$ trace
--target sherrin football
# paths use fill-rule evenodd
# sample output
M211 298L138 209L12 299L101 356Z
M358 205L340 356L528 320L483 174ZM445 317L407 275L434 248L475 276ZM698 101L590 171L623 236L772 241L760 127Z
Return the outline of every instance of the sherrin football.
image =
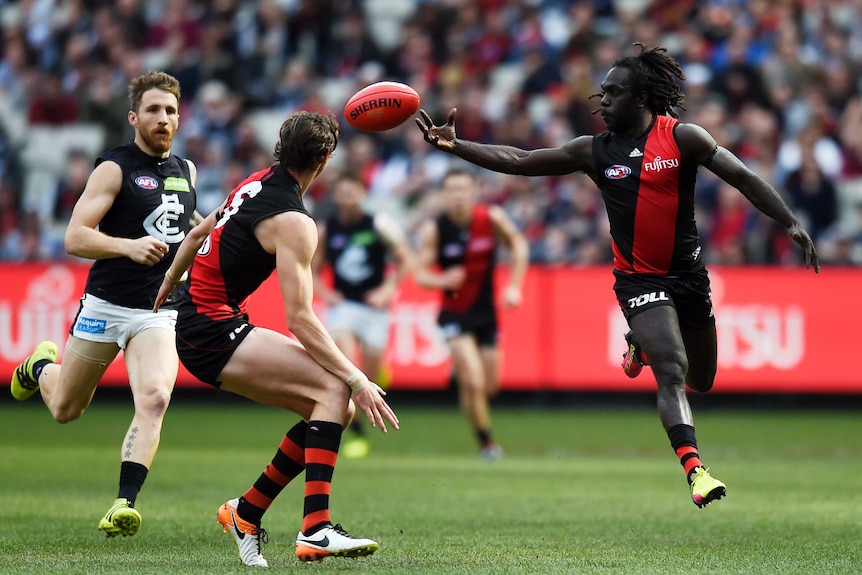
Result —
M372 84L360 90L349 99L344 110L344 114L348 122L357 129L369 132L379 132L391 129L401 124L418 111L420 104L420 96L411 86L402 83L387 81Z

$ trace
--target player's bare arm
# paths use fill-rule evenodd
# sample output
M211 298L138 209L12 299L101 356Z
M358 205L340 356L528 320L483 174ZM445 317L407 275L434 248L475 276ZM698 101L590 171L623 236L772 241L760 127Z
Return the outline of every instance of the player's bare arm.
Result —
M591 170L592 136L582 136L559 148L549 148L527 151L511 146L482 144L457 138L455 127L455 117L457 109L453 108L450 112L446 124L436 126L425 110L420 110L421 119L416 119L417 125L424 135L425 140L441 150L455 155L484 168L507 174L530 176L562 175Z
M276 268L285 308L287 323L291 331L312 357L322 366L351 387L355 403L367 416L371 424L386 432L386 421L398 429L398 419L383 398L385 392L357 368L338 348L313 309L313 277L311 263L317 244L317 228L312 219L298 212L286 212L263 220L255 227L255 235L263 248L276 256Z
M456 290L462 285L466 277L466 273L463 266L454 266L444 271L436 270L438 238L437 226L433 220L426 220L421 225L419 231L419 239L420 247L417 255L416 268L414 275L417 284L421 287L438 290L443 289Z
M222 212L220 207L214 211L197 225L191 229L181 243L174 258L164 278L156 298L153 310L155 313L167 299L174 288L184 282L186 278L186 272L193 262L195 255L211 232L217 222L217 215Z
M150 236L134 239L112 237L99 231L98 225L112 206L122 186L122 170L116 162L105 161L95 168L88 180L82 195L74 207L65 236L65 250L71 255L89 259L106 259L120 257L127 257L138 263L151 266L159 262L168 252L167 244Z
M503 293L503 303L508 307L517 307L521 303L523 282L529 263L529 249L526 239L503 209L498 206L491 206L489 213L490 218L496 233L509 250L511 258L509 281Z
M703 128L695 124L679 124L676 132L680 147L693 155L694 158L727 183L735 187L760 211L786 227L793 240L802 247L804 262L807 268L813 267L815 272L819 273L820 268L814 244L807 232L801 226L796 218L775 188L745 165L740 159L727 149L717 145L713 137Z

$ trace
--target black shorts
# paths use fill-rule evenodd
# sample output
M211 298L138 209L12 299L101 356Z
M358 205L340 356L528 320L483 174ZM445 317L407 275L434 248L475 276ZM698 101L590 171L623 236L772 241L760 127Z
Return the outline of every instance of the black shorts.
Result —
M652 276L641 274L627 274L614 270L615 280L614 289L620 306L627 320L644 311L660 306L673 306L676 310L681 326L692 328L708 328L716 325L711 298L711 290L707 269L702 269L684 276Z
M479 347L496 347L498 343L498 327L496 314L458 314L445 311L441 311L438 317L438 324L441 328L445 340L447 341L457 336L468 333L473 335Z
M248 316L244 315L224 320L214 320L202 314L186 315L181 312L177 322L176 335L176 347L181 362L189 372L204 383L219 387L218 377L237 347L254 328L248 321Z

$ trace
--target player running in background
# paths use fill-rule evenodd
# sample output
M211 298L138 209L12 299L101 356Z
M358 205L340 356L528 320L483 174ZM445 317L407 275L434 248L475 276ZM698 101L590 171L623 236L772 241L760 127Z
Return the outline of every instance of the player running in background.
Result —
M250 175L233 190L224 203L191 232L181 247L159 291L155 309L169 295L191 264L187 283L180 292L176 344L182 364L201 381L252 400L298 413L301 418L283 437L273 459L246 493L221 505L216 518L235 539L244 565L268 567L259 546L267 537L261 526L261 518L285 486L305 469L303 521L295 542L296 556L303 561L319 560L327 556L356 557L373 553L379 546L374 540L353 537L330 519L329 496L343 429L351 421L357 404L373 425L386 432L386 421L397 428L399 421L384 399L385 392L365 376L337 347L313 311L312 258L317 247L317 227L303 204L304 193L326 166L338 142L338 124L334 117L310 112L296 112L282 124L275 150L276 163ZM288 326L296 338L248 323L247 299L275 271L279 280Z
M118 498L98 526L108 537L134 535L141 525L141 514L133 507L157 451L164 417L176 379L178 363L173 334L177 315L171 300L157 315L151 310L164 275L192 223L195 205L195 164L171 154L171 144L178 127L180 87L176 78L161 72L151 72L132 80L129 86L130 110L127 117L135 130L134 141L108 151L98 158L81 196L75 206L64 238L68 254L96 260L90 269L83 298L66 344L62 364L56 363L59 351L56 343L45 341L13 373L11 391L16 400L25 400L38 390L56 421L66 423L79 418L88 407L103 374L122 348L136 411L122 444Z
M681 69L662 47L647 50L643 44L636 44L642 50L639 55L617 59L601 83L599 110L608 130L596 136L579 136L561 147L528 151L505 145L485 145L456 138L454 108L445 125L435 126L423 110L417 122L427 141L438 148L493 171L529 176L562 175L582 171L589 175L600 189L608 214L614 254L615 293L632 332L626 336L628 348L623 366L633 376L648 359L658 384L658 412L671 444L685 471L694 504L701 507L725 495L726 485L710 475L700 459L692 414L686 395L686 386L703 393L712 389L717 367L717 338L708 277L694 219L694 187L697 168L703 166L737 189L759 210L784 225L792 239L801 246L805 265L819 272L819 264L813 242L776 191L697 124L678 122L674 108L681 108L685 98L676 81L685 79Z
M414 256L404 232L393 219L382 213L371 215L365 212L363 203L367 196L367 189L361 178L352 174L343 174L336 179L333 185L334 214L324 222L318 224L318 246L312 263L315 291L329 306L326 318L326 325L337 346L356 364L361 356L362 371L379 379L383 372L384 353L389 340L390 328L389 306L401 281L411 272ZM364 457L370 448L363 425L357 417L349 426L354 436L342 444L341 452L344 456L353 458ZM320 273L326 264L331 268L333 279L332 287L325 284ZM386 274L389 255L394 259L392 272Z
M438 321L451 353L460 405L472 427L479 443L481 456L490 462L503 456L503 450L492 437L489 399L498 393L501 361L498 343L498 324L494 277L498 244L503 243L511 252L511 268L509 281L502 294L503 306L512 307L520 305L522 297L521 289L529 258L527 242L502 208L476 202L477 182L472 172L454 168L446 174L441 182L444 212L435 219L424 221L419 231L420 244L416 280L420 286L444 291Z

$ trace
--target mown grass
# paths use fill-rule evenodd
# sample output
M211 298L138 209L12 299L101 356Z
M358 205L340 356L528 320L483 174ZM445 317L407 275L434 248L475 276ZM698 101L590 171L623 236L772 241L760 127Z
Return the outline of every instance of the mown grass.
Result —
M373 438L373 454L362 460L339 459L332 496L333 518L357 535L372 537L382 544L376 556L354 560L328 559L319 564L303 565L293 556L293 542L300 524L302 504L301 482L289 486L263 519L271 541L263 550L274 572L399 574L726 573L862 573L862 417L851 411L749 411L711 410L698 414L697 428L703 459L728 486L728 497L700 511L690 501L682 473L653 410L497 408L494 427L507 452L504 460L491 465L480 460L463 419L454 407L400 407L402 430ZM186 574L245 573L233 542L214 521L219 504L242 493L266 465L295 415L244 403L175 399L166 421L159 455L137 503L145 522L135 537L106 539L94 528L116 494L120 443L131 416L131 404L97 400L81 420L65 426L56 425L36 398L25 404L0 403L0 573Z

